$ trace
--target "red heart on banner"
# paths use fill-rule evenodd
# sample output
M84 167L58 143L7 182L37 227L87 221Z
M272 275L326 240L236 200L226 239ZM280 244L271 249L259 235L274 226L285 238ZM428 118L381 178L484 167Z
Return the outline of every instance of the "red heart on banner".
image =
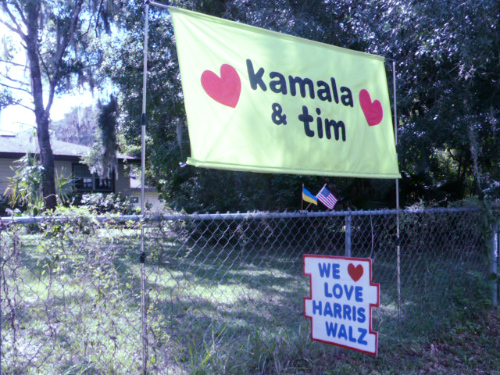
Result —
M241 90L241 81L239 76L235 69L231 65L223 64L220 69L220 77L215 74L214 72L207 70L202 73L201 82L203 88L208 95L217 102L230 107L235 108L238 102Z
M368 91L362 88L359 95L359 99L362 110L369 125L370 126L378 125L382 121L383 117L383 109L381 104L379 100L371 101L370 95Z
M348 265L348 272L352 279L356 282L361 278L364 272L362 265L360 264L357 266L355 267L352 263Z

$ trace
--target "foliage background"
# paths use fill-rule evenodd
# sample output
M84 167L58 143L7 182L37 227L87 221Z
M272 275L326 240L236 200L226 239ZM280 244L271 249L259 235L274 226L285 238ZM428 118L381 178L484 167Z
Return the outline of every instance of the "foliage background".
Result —
M173 1L169 4L232 20L344 47L386 56L388 77L392 77L392 59L396 62L399 156L403 178L400 185L402 207L422 200L444 207L453 201L477 197L495 198L499 197L500 151L498 119L500 34L498 30L499 4L495 1L465 2L456 0L419 2L415 1L270 1ZM147 181L158 189L170 205L190 211L283 210L300 208L300 190L303 183L313 191L325 184L341 199L339 208L367 208L395 207L395 181L261 174L197 169L189 166L184 168L178 166L190 153L174 37L168 11L152 6L150 10L147 116ZM118 21L126 31L124 40L113 44L113 51L104 68L120 91L121 131L129 143L138 146L140 134L140 89L144 23L140 2L126 3L122 16ZM388 82L392 97L392 82Z
M400 183L401 207L424 201L430 205L448 206L452 202L471 198L498 199L500 195L500 129L499 124L500 78L500 6L498 1L429 0L425 2L410 0L367 0L360 2L349 0L311 0L306 2L295 0L202 0L172 1L164 3L244 23L347 48L386 56L387 77L393 77L392 62L395 61L398 122L398 147L400 167L403 177ZM316 193L325 184L340 198L339 209L395 207L395 182L382 180L289 175L275 175L199 169L181 164L191 155L173 31L168 10L150 6L147 103L146 179L149 186L157 188L169 206L190 212L199 211L295 210L301 208L301 185ZM63 91L84 83L98 92L113 88L118 107L110 123L116 123L116 142L120 151L140 155L142 76L144 25L144 5L142 0L106 0L98 3L89 1L90 22L83 22L75 38L84 46L64 59L65 78L58 87ZM15 101L15 92L2 85L1 106ZM4 63L12 51L12 40L4 39ZM66 127L60 123L52 128L57 132ZM88 133L82 133L82 142L88 142ZM92 129L98 128L95 112ZM393 98L392 82L387 82ZM62 15L55 11L54 21Z

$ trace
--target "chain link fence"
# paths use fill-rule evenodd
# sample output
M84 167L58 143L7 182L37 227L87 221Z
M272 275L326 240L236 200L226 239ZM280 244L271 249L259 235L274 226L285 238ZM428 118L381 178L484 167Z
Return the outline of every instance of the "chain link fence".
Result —
M453 319L470 319L475 307L491 301L491 282L486 278L491 269L491 230L482 211L473 209L438 209L417 211L390 211L270 213L134 216L43 217L2 220L0 236L1 286L1 370L7 374L114 374L137 373L173 374L193 373L244 374L276 372L290 365L290 358L295 358L295 368L309 368L309 373L321 372L321 368L306 362L305 356L325 356L327 350L341 350L310 341L309 321L304 318L303 299L309 295L308 277L303 276L302 259L303 254L369 257L373 260L373 281L381 285L381 307L373 310L373 329L379 332L379 356L397 342L428 336L452 323Z

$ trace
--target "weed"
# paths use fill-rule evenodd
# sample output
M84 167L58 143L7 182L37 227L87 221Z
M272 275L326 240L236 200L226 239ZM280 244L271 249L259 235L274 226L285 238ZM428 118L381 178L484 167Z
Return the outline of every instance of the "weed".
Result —
M90 214L84 220L69 217L66 221L46 220L37 227L44 230L28 231L25 227L14 225L0 233L2 310L2 372L8 373L81 374L104 374L140 373L143 365L143 343L147 342L147 367L152 374L329 374L493 373L499 369L499 314L485 314L488 308L489 282L478 269L478 258L469 250L456 257L430 252L403 265L402 303L400 316L394 270L395 258L391 252L377 249L376 239L384 237L373 228L369 252L375 251L374 281L381 284L381 306L373 311L373 327L379 334L379 354L377 358L312 341L309 321L304 318L303 299L309 292L308 278L302 275L301 255L309 249L303 244L290 245L284 232L274 233L268 222L220 226L222 232L208 241L204 230L214 230L216 223L165 221L142 227L143 223L102 223ZM142 334L141 309L141 283L145 284L146 317L146 338ZM142 278L140 232L145 229L147 255ZM261 232L272 244L249 235L244 227ZM280 222L278 227L281 232L287 226ZM329 224L328 230L342 226ZM331 254L340 251L331 247Z

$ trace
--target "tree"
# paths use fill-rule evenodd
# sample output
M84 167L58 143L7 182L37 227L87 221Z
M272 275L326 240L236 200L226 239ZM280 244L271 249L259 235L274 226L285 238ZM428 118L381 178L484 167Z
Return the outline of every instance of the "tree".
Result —
M150 7L147 104L147 168L146 175L149 185L157 187L170 205L190 211L213 211L300 208L301 180L320 187L329 180L322 177L301 177L200 169L181 166L190 152L175 43L167 11ZM112 77L120 92L123 116L119 126L130 143L140 144L140 98L142 83L143 36L144 26L143 14L137 2L127 4L128 9L121 21L125 31L121 44L115 44L115 52L110 55L111 59L106 65L106 74ZM317 22L306 12L315 7L321 14L321 2L297 2L291 5L286 2L262 1L241 3L232 1L214 2L195 1L188 4L192 9L213 15L273 29L299 35L303 32L318 39L325 37L325 33L312 21ZM343 20L347 17L339 11L336 17ZM336 35L342 31L336 30Z
M97 127L97 117L98 115L96 106L89 106L85 107L79 106L71 109L71 111L65 114L63 119L56 121L52 121L51 126L54 137L62 141L88 146L92 146L94 139L94 133Z
M500 149L498 121L500 114L498 106L500 91L498 80L500 73L499 57L500 45L500 34L498 30L498 18L500 14L500 4L496 1L466 2L454 0L442 1L412 2L403 1L380 2L381 15L371 29L377 42L369 48L368 52L381 51L382 55L394 57L397 62L401 144L399 148L401 167L405 177L402 184L403 196L414 201L419 199L449 201L475 196L483 197L499 178Z
M84 162L89 165L90 173L96 173L102 178L109 178L113 171L117 174L118 167L116 153L117 155L118 145L116 132L117 130L117 115L118 105L116 97L111 94L110 101L106 104L99 104L98 125L95 132L96 138L92 146L90 154L85 158Z
M457 0L436 1L370 0L362 2L351 0L327 1L320 0L302 1L297 0L213 1L193 0L178 5L200 12L339 46L381 55L389 59L387 66L388 76L392 73L392 59L396 61L399 123L399 154L402 174L401 199L404 206L423 200L443 204L473 196L494 195L495 182L500 180L500 136L498 123L500 35L498 31L499 1L466 2ZM326 182L335 193L354 206L368 208L393 206L395 193L393 181L380 180L271 175L223 171L209 171L178 165L190 154L173 30L166 11L151 6L147 111L147 177L150 185L156 186L171 205L193 210L298 209L301 183L319 187ZM140 94L143 52L142 39L144 23L139 2L130 2L120 24L126 31L122 43L116 45L106 70L120 90L123 104L120 129L130 142L140 145Z
M111 1L89 0L0 0L1 9L0 22L19 38L19 42L26 53L26 64L28 68L29 83L23 82L19 78L8 73L2 75L1 86L10 90L27 93L31 96L37 127L37 136L40 149L40 159L44 171L42 187L44 199L45 209L53 209L57 205L54 166L54 158L50 142L49 130L51 109L56 93L67 91L75 84L89 83L92 88L95 84L92 70L102 62L102 51L95 47L97 38L102 30L110 31L109 23L113 9ZM2 62L11 66L22 65L14 61L13 55L3 57ZM11 82L20 83L14 87Z

